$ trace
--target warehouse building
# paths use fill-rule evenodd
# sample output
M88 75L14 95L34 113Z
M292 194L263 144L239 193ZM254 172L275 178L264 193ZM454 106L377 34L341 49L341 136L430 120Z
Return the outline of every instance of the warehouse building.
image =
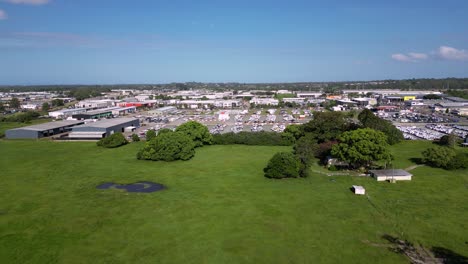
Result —
M7 139L37 139L51 136L63 133L70 131L72 127L83 124L85 123L83 121L69 120L60 121L52 122L41 124L18 128L8 130L4 133Z
M174 112L177 111L177 108L173 106L166 106L168 107L163 107L148 111L148 115L156 116L160 116L169 114Z
M73 118L81 120L92 119L97 119L111 117L113 116L113 112L112 111L120 107L117 107L113 108L109 108L98 110L88 111L88 112L76 114L72 116Z
M84 113L89 109L85 108L74 108L72 109L63 109L55 111L49 112L48 114L49 116L57 119L64 118L72 117L74 115Z
M135 118L116 118L112 119L106 119L77 126L73 127L72 132L68 136L68 138L73 139L99 139L110 136L115 133L129 131L133 130L140 126L139 120Z

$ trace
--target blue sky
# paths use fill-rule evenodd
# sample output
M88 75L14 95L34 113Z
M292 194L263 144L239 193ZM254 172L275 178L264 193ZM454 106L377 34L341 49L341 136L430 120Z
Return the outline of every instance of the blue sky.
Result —
M283 82L364 80L417 78L468 77L468 1L395 0L391 1L287 1L239 0L233 1L127 0L0 0L0 84L93 84L182 82L191 81L216 82Z

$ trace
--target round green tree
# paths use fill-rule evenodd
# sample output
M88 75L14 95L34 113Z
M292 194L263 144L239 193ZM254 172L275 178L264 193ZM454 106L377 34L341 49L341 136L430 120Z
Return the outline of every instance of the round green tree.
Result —
M180 132L185 134L191 139L192 139L195 144L195 147L200 147L204 145L208 145L212 143L212 136L209 131L207 127L195 121L190 121L183 124L176 128L175 132Z
M159 161L157 160L167 161L184 160L188 160L194 156L195 152L195 146L192 140L186 135L182 133L178 132L172 133L164 133L151 140L146 142L144 148L140 150L137 154L138 159L150 160Z
M268 178L273 178L277 179L286 178L295 178L300 177L300 167L301 167L299 159L291 152L279 152L274 155L270 160L267 165L264 169L264 176Z
M373 162L382 161L389 162L392 160L392 156L388 149L387 136L382 132L367 128L345 132L345 133L338 137L339 143L333 146L331 153L334 156L356 167L369 167Z

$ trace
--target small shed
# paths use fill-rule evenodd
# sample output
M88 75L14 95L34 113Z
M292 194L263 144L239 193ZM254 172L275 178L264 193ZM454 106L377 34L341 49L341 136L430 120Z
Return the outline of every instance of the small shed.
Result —
M362 186L353 185L352 188L353 192L358 195L365 195L365 188Z
M411 180L412 178L412 174L404 170L400 169L390 169L388 170L370 170L371 176L372 176L378 181L385 181L387 180L392 181Z

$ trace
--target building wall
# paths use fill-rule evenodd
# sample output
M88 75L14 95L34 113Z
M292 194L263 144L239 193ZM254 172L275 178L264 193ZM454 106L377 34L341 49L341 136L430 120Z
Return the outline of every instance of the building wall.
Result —
M395 177L389 176L380 176L376 177L377 181L384 181L391 180L393 179L398 181L405 180L411 180L412 178L412 176L393 176Z

